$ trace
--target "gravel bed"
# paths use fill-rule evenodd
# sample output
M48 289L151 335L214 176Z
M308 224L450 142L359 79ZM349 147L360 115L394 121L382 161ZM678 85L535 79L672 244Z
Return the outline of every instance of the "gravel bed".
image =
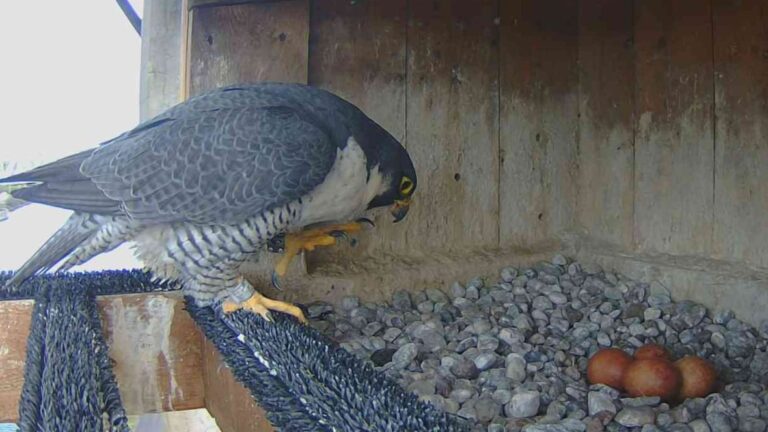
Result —
M466 283L457 282L443 290L433 288L420 292L397 291L387 304L362 303L358 297L346 297L337 305L319 302L309 305L311 324L361 359L366 359L406 388L445 411L471 420L476 426L474 430L543 432L578 431L763 432L768 421L768 319L757 330L737 319L731 311L711 311L691 301L672 301L669 290L658 282L647 284L592 266L581 265L560 255L527 269L503 268L497 280L472 279ZM590 386L586 381L587 360L598 348L614 346L632 353L638 346L653 342L666 346L675 359L691 353L710 360L716 367L722 382L717 393L671 406L654 397L627 398L607 386Z

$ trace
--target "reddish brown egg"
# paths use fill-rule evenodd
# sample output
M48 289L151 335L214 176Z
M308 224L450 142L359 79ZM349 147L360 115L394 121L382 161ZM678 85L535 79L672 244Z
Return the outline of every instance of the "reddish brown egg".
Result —
M717 377L716 371L711 363L701 358L694 356L687 356L674 363L681 374L682 380L682 385L679 394L679 399L682 400L689 398L704 397L712 392L716 383Z
M607 385L619 390L623 389L623 381L624 375L629 365L633 362L633 358L629 354L619 349L613 348L601 349L593 355L588 362L587 375L588 379L591 384L602 384Z
M634 359L642 359L659 358L668 360L672 360L666 348L660 345L656 344L647 344L637 349L634 355Z
M628 368L624 376L623 384L627 392L631 397L649 396L658 396L667 401L674 399L680 390L682 378L680 373L673 363L667 360L659 358L644 359L635 360Z

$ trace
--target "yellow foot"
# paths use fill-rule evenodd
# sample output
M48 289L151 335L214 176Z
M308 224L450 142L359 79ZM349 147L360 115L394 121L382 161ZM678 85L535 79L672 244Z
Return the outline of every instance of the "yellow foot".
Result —
M336 244L338 237L347 238L347 234L361 231L363 223L373 225L371 221L367 219L360 219L360 221L343 224L338 224L328 225L295 233L289 233L285 235L284 246L284 254L278 262L274 270L272 277L272 283L276 288L280 288L279 278L284 276L287 272L289 265L294 257L302 251L311 251L320 246L330 246Z
M270 310L286 313L296 318L301 322L306 324L307 320L301 310L297 306L281 301L270 299L258 293L254 293L251 297L242 303L237 303L230 301L225 301L222 306L223 311L228 314L241 309L244 309L259 315L267 321L272 321Z

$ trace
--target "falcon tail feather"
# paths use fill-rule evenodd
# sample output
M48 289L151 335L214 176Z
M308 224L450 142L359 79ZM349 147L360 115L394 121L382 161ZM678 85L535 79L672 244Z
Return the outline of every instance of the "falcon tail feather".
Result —
M33 275L45 273L60 261L71 253L97 231L99 225L91 220L88 215L74 213L60 229L55 233L34 253L32 257L23 264L6 283L6 287L17 287Z
M6 192L0 192L0 223L8 218L10 213L31 203L24 200L13 197L10 193Z

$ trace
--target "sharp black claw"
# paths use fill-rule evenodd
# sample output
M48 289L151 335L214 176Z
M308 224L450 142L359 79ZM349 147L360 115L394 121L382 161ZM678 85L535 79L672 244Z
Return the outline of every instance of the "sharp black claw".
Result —
M363 217L356 220L356 222L363 224L367 224L374 228L375 228L375 223L371 220L367 218Z
M274 272L273 270L271 277L271 282L274 288L279 289L277 290L282 290L282 288L280 284L280 280L278 275L275 270Z

